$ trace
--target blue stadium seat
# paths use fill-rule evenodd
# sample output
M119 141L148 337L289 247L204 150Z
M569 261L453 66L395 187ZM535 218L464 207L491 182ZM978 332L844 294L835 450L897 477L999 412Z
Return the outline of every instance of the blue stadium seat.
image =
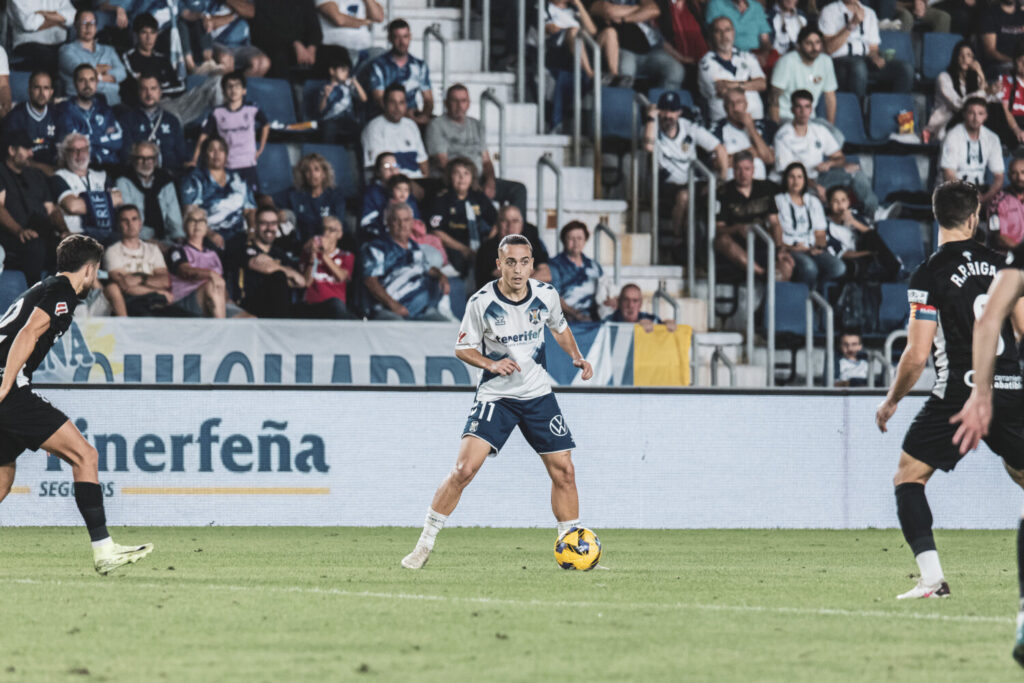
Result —
M30 72L20 71L11 71L9 75L12 102L16 103L28 101L29 95L29 90Z
M297 121L291 86L287 80L267 78L248 78L247 83L247 99L260 106L270 122L277 122L285 125L292 124Z
M923 33L922 62L922 74L924 79L930 81L935 80L940 73L947 68L954 46L964 38L960 34L940 33Z
M691 92L687 90L676 90L684 107L696 108ZM658 98L667 90L662 88L654 88L648 91L648 99L652 104L656 104Z
M317 153L323 156L334 168L337 187L341 188L346 200L361 196L361 174L356 155L349 149L340 145L312 143L302 145L301 152L303 156L312 153Z
M319 102L320 92L328 81L322 80L308 80L304 83L303 87L300 105L300 115L303 121L312 121L319 119Z
M28 288L25 276L23 272L15 270L4 270L0 275L0 312L5 311L15 300L18 296Z
M293 182L292 175L292 167L286 144L268 143L263 153L257 161L257 167L259 178L259 191L264 194L273 194L292 186Z
M854 93L846 92L836 92L836 99L837 106L835 124L845 137L844 145L872 145L865 132L860 103ZM825 118L826 112L824 97L818 99L819 101L816 112L820 118Z
M921 235L920 225L917 221L904 219L888 219L879 222L876 227L880 237L894 254L900 258L906 270L912 271L925 260L925 250Z
M909 313L908 294L908 283L882 283L881 288L881 300L879 306L879 330L881 334L887 335L894 330L906 328Z
M873 141L881 143L887 141L891 133L897 132L897 116L902 110L916 111L912 95L908 93L874 93L869 96L868 134ZM916 129L923 128L924 121L916 121Z
M806 302L810 292L806 284L794 282L776 282L775 287L775 320L776 334L803 336L806 332L806 322L805 318Z
M894 58L911 64L917 72L917 67L910 33L899 31L880 31L880 41L879 52L884 55L885 51L890 49L895 50Z
M602 87L601 134L603 140L623 140L628 141L632 139L634 100L634 91L629 88L619 88L606 86ZM637 127L643 124L643 113L637 112Z
M885 203L894 192L907 192L926 193L921 180L916 160L913 156L875 155L874 162L873 189L880 202Z

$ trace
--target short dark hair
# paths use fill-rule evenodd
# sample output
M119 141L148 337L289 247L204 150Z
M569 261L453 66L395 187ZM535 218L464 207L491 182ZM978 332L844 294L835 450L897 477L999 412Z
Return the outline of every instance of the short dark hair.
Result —
M446 103L451 96L454 92L463 91L468 92L468 88L464 84L460 83L455 83L448 88L446 92L445 99Z
M48 70L42 69L36 69L31 72L29 79L29 83L30 87L37 77L41 75L44 75L49 78L51 83L51 87L52 87L54 79L52 74Z
M153 79L157 80L158 85L161 85L159 75L153 71L145 70L138 76L137 81L137 85L141 86L141 82L144 80Z
M73 71L73 80L77 80L80 73L87 70L90 70L98 74L97 69L92 65L88 63L80 63Z
M841 192L847 195L848 199L852 200L855 196L850 187L843 185L836 185L826 190L826 204L829 204L836 193Z
M738 152L733 155L732 162L734 168L739 162L744 161L750 161L752 164L754 160L754 156L749 149L745 149Z
M225 150L227 150L227 143L221 136L214 134L208 137L204 140L200 150L199 165L205 167L206 163L206 159L209 148L212 144L218 143L224 146Z
M387 27L387 38L390 40L395 31L401 29L412 29L406 20L399 18L390 22Z
M788 192L788 177L791 171L799 169L803 173L804 183L802 191L806 192L808 188L808 183L809 179L806 167L802 162L795 161L787 165L782 174L782 181L783 189Z
M396 174L388 179L386 182L386 186L391 193L397 185L405 184L410 185L411 190L411 180L407 175L401 174Z
M136 16L132 23L132 30L134 33L138 33L145 29L150 29L154 31L159 31L159 25L156 19L149 13L143 13Z
M246 78L242 70L235 70L223 76L220 84L222 92L226 95L227 90L227 86L230 81L236 81L240 83L243 88L246 88L247 84Z
M566 244L568 234L574 230L581 230L584 232L586 239L589 239L590 233L586 224L578 220L574 220L564 225L560 231L559 238L564 247Z
M814 23L806 25L798 32L797 43L802 43L805 39L811 35L818 35L824 42L824 34Z
M498 251L499 255L506 247L516 245L529 247L532 255L533 248L529 239L521 234L509 234L502 238L498 246Z
M964 225L970 216L977 212L979 205L979 195L977 187L970 183L959 180L943 182L934 191L932 197L933 212L941 229L955 229Z
M814 98L811 92L805 89L800 89L792 93L790 97L791 103L793 103L797 100L805 100L813 104Z
M396 92L402 93L404 99L407 97L407 92L404 86L400 82L396 82L387 86L384 92L382 99L384 101L386 101L391 93Z
M378 154L374 162L374 169L375 173L379 176L381 171L381 167L383 163L384 158L389 156L391 157L395 157L394 152L386 151Z
M58 272L75 272L88 264L101 262L104 249L102 245L95 239L82 234L73 234L65 238L58 244L56 252L56 267Z
M116 221L119 222L123 214L130 211L135 211L141 218L141 211L137 205L131 204L123 204L116 210L115 215Z
M968 107L977 105L987 109L987 104L985 99L981 97L975 96L966 99L963 105L962 111L966 111Z
M352 71L352 62L348 50L344 48L329 50L325 50L325 64L328 69L341 68L346 68Z

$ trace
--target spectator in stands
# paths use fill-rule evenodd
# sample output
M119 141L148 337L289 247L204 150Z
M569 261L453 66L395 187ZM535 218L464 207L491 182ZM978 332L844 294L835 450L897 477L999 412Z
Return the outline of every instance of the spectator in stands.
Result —
M853 211L850 190L843 186L835 186L829 189L826 197L827 239L829 252L836 257L841 258L846 266L846 278L855 281L891 281L897 279L902 265L872 226L870 220Z
M136 206L124 203L117 211L117 223L122 239L106 248L103 258L103 267L107 272L110 281L103 288L115 316L144 316L167 313L167 307L174 302L170 278L162 252L157 246L140 238L142 223L140 212Z
M126 86L125 100L131 100L136 94L139 80L145 75L152 76L157 80L163 95L176 96L185 91L185 84L179 77L178 72L168 55L159 52L155 49L159 31L159 23L151 14L143 13L135 17L132 26L135 36L135 46L122 56L129 75Z
M734 46L734 38L735 34L732 22L728 17L720 17L711 22L711 41L714 49L703 56L700 63L699 81L700 93L708 104L709 117L714 124L726 116L723 99L726 92L734 87L738 87L745 91L748 103L748 113L756 120L764 117L764 108L760 93L766 89L766 77L753 53L738 50Z
M638 285L630 283L623 286L619 294L615 311L604 318L601 322L624 323L632 323L638 325L648 333L652 332L654 325L662 324L661 319L656 315L648 313L642 311L643 299L642 291ZM669 332L674 332L677 327L674 320L670 320L665 324Z
M349 145L358 139L362 124L356 108L357 102L361 105L367 102L367 96L359 82L352 74L352 64L347 50L338 49L327 53L325 57L329 79L321 90L318 105L319 125L323 142ZM336 0L325 0L333 7Z
M953 49L947 69L938 75L935 85L935 95L933 108L926 127L929 136L939 141L945 137L947 125L955 115L961 111L967 99L971 97L987 97L987 85L981 64L975 57L974 51L969 41L960 41Z
M446 168L449 160L456 157L466 157L475 164L480 175L480 184L487 197L500 204L513 203L524 213L528 202L526 187L521 183L496 178L494 166L487 148L486 131L480 120L467 116L470 105L469 90L463 84L455 84L447 90L445 102L445 114L432 120L426 131L426 147L435 171L440 172Z
M648 151L653 151L655 144L659 149L659 197L664 203L659 209L660 214L671 205L671 217L674 230L680 235L689 200L688 183L692 161L697 158L697 146L714 153L718 167L719 176L724 179L728 162L727 150L716 137L700 125L681 116L683 108L678 94L672 90L662 94L655 105L650 106L647 114L645 130L645 144Z
M97 70L89 64L80 64L74 71L75 97L70 97L59 105L55 113L57 139L64 139L71 131L87 135L90 143L93 163L98 166L112 168L120 162L123 142L123 131L111 107L107 105L102 96L97 97Z
M65 92L78 91L79 65L86 64L93 66L98 79L97 92L106 98L106 104L113 106L120 103L119 85L127 77L127 72L121 60L113 48L96 41L96 18L93 12L84 10L78 12L75 18L76 39L62 46L59 52L59 64Z
M252 0L181 0L182 40L190 44L185 49L185 61L191 71L195 71L195 56L202 62L217 61L218 54L231 59L231 68L224 71L240 70L248 77L264 77L271 68L271 60L263 51L251 44L249 21L255 19L255 8Z
M571 221L562 228L559 236L564 250L549 261L552 278L551 283L560 294L563 311L569 321L599 321L599 284L604 272L600 264L586 256L583 251L590 234L586 225L580 221ZM608 306L615 306L614 299L603 302Z
M386 232L386 227L384 223L384 211L391 198L391 191L386 182L394 176L403 174L397 163L395 155L389 152L382 152L375 157L373 181L366 188L363 193L363 205L360 223L360 242L369 237L375 238L383 236ZM414 212L414 216L419 216L419 211L415 196L411 194L406 201Z
M237 71L222 76L221 85L225 100L223 105L215 107L205 121L191 161L193 166L197 163L205 140L209 137L218 136L226 142L228 154L227 168L237 173L255 190L258 186L257 160L264 151L270 130L266 115L258 105L246 102L246 78L241 72Z
M804 89L812 95L812 112L816 108L820 97L824 96L826 114L825 118L830 124L834 124L836 113L836 91L838 86L832 58L822 52L823 33L814 25L804 27L797 36L796 49L782 56L776 63L772 72L770 117L777 122L783 119L787 120L791 118L792 103L791 98L794 92Z
M854 92L862 103L867 95L869 82L876 88L899 92L911 92L914 76L913 65L898 59L885 60L879 53L880 38L877 15L874 10L861 4L858 0L836 0L822 8L818 24L824 35L825 50L833 58L838 83L841 90Z
M378 50L372 47L371 25L385 21L385 13L380 3L375 0L316 0L316 8L319 18L324 46L337 46L348 51L351 65L357 65L376 57Z
M590 5L591 16L599 23L613 28L618 33L619 57L619 73L630 79L643 79L655 87L665 89L677 89L681 87L685 76L685 69L682 63L665 48L666 43L656 23L661 13L657 0L599 0Z
M781 57L799 47L799 35L808 24L806 15L798 6L798 0L775 0L767 16L767 20L771 31L771 46ZM820 52L820 44L817 52Z
M293 302L293 290L304 290L308 283L289 253L280 243L280 223L277 211L268 205L256 210L255 229L246 245L243 259L244 267L242 275L242 308L252 315L270 318L288 318L296 311Z
M407 99L403 86L398 83L393 83L387 87L383 102L384 110L383 114L371 120L363 130L361 140L364 156L364 166L368 171L381 152L393 153L402 173L414 179L423 178L428 174L428 157L418 127L413 119L406 117Z
M120 191L112 187L111 179L105 171L90 167L90 141L84 134L73 132L63 137L58 149L61 166L52 179L53 193L61 210L67 231L71 233L83 233L96 239L105 244L109 244L115 236L115 210L123 203Z
M425 252L416 242L410 239L414 220L411 209L406 205L391 203L384 213L389 235L363 244L361 254L365 287L370 295L372 318L380 320L425 320L444 321L449 319L438 311L437 304L441 297L450 293L448 278L438 268L429 266ZM435 286L430 280L436 280Z
M69 0L8 0L6 7L7 23L11 30L12 57L15 62L26 65L33 69L54 73L58 71L58 49L68 38L68 30L73 26L76 16L76 10Z
M441 240L445 247L449 261L464 278L475 264L475 255L481 243L491 237L497 224L497 215L492 203L477 187L477 172L474 163L465 157L457 157L448 162L445 175L446 188L431 202L427 210L427 225Z
M1024 142L1024 50L1014 58L1014 68L1012 74L1004 74L999 77L998 84L998 92L1002 111L992 115L989 123L992 129L999 134L1002 143L1012 149L1017 147ZM970 93L970 96L986 97L986 93L982 89L979 93ZM966 98L961 101L961 107L955 110L960 111ZM985 84L983 79L981 83L983 89ZM993 106L989 105L990 111Z
M789 281L794 265L792 257L783 247L782 232L775 200L776 186L770 181L755 180L753 155L748 152L739 152L733 156L734 179L719 186L718 193L719 210L717 218L714 246L717 253L739 268L747 270L747 233L752 225L757 225L764 229L773 237L776 247L776 280ZM753 269L760 278L766 276L767 250L759 239Z
M38 282L46 265L47 251L46 241L55 233L50 217L56 210L44 174L30 165L33 144L26 131L16 130L6 134L4 140L6 156L4 163L0 167L0 244L5 252L3 267L8 270L16 270L24 273L28 286Z
M270 76L278 78L288 78L293 70L310 70L317 61L317 50L323 39L313 0L261 0L254 4L254 15L251 21L252 43L261 49L270 61Z
M991 236L991 246L1003 251L1010 251L1024 239L1024 157L1017 156L1010 161L1009 168L1010 184L995 197L989 225L989 232Z
M735 45L738 50L745 51L767 50L772 48L771 32L772 28L767 19L764 6L759 2L751 2L747 0L710 0L707 6L705 17L705 21L710 24L718 17L726 17L730 19L735 31Z
M990 4L981 15L979 29L982 52L987 68L994 74L1009 73L1012 69L1014 56L1024 51L1024 9L1014 0L999 0Z
M29 82L29 100L16 105L3 120L3 130L5 135L18 131L25 132L33 144L30 164L49 175L54 173L57 161L57 145L55 107L51 106L53 98L53 88L51 75L44 71L36 71L31 74Z
M356 316L349 312L347 306L347 288L354 269L354 254L341 249L340 242L343 235L343 225L337 217L327 216L322 219L320 232L304 249L301 265L307 284L303 299L303 317L330 319L354 319Z
M948 131L942 146L940 165L944 181L961 180L975 184L981 193L979 200L983 206L993 199L1003 186L1005 165L1000 142L996 134L984 126L987 116L986 100L979 98L968 98L963 108L963 121ZM986 183L986 170L992 174L992 184Z
M386 101L392 85L400 85L406 98L406 106L403 116L407 116L423 127L431 120L434 103L428 65L408 52L412 37L408 23L402 19L395 19L388 26L388 40L391 45L391 50L377 57L368 67L370 72L369 83L372 97L377 106L386 111L388 107Z
M280 208L288 208L295 214L297 238L303 244L321 233L324 219L330 215L342 221L345 214L345 198L342 189L337 187L334 169L324 157L316 153L311 153L304 156L293 169L293 184Z
M428 266L440 268L447 275L455 273L454 268L450 267L445 248L437 234L428 230L426 224L414 213L413 228L410 238L422 247L426 253ZM398 204L407 202L411 195L412 181L400 174L389 179L388 186L393 194L390 203ZM439 303L439 309L443 308Z
M664 48L666 52L684 66L696 67L701 58L708 52L708 46L704 37L702 20L703 10L700 0L658 0L661 13L658 19L659 28L665 39Z
M767 168L772 167L775 161L774 151L771 146L777 129L775 122L767 118L755 121L747 112L747 101L744 92L738 88L732 88L724 97L726 117L713 128L713 134L722 142L730 158L724 164L728 170L727 179L732 179L731 155L748 149L754 156L755 170L755 179L762 180L767 179Z
M836 185L849 185L863 203L867 214L873 217L878 209L878 201L866 176L857 164L847 163L840 145L827 127L811 120L813 98L807 90L799 90L791 96L793 119L780 127L775 137L775 169L780 174L794 161L800 161L807 170L808 178L813 181L820 197L824 198L826 189Z
M184 220L186 240L183 244L172 249L166 259L170 273L171 291L178 308L193 315L217 318L227 318L229 306L233 317L242 311L227 298L223 266L216 250L206 244L205 239L209 231L205 211L197 207L191 207Z
M545 33L545 58L547 67L551 69L571 71L576 58L577 36L581 30L596 40L607 63L607 69L602 78L603 84L618 87L630 87L633 78L621 76L619 72L619 38L614 28L606 26L599 30L593 21L582 0L548 0L546 6ZM585 48L579 55L581 71L590 79L596 75L588 53Z
M227 146L223 139L217 136L210 136L205 140L201 149L201 163L183 178L181 186L181 203L184 213L188 213L192 205L206 210L211 231L207 238L214 246L223 251L234 252L244 241L248 225L251 229L255 215L255 204L251 187L241 176L226 168Z
M120 192L124 202L137 207L142 221L141 240L155 241L167 246L184 238L183 222L174 181L170 173L161 167L161 154L156 142L144 139L136 142L130 148L129 170L115 181L115 186Z
M794 162L788 165L783 173L784 191L775 196L778 219L782 230L783 249L788 252L794 262L791 280L805 284L809 287L821 289L825 283L840 278L846 270L842 260L827 251L827 224L824 207L819 199L808 186L807 172L802 163Z
M10 84L10 69L6 50L0 45L0 118L4 117L11 111L12 105L12 96Z
M840 334L840 354L837 360L835 375L835 386L856 387L863 387L867 386L871 368L859 334L847 331Z
M151 141L157 145L162 167L175 176L181 173L189 159L181 124L177 117L162 107L162 87L156 75L145 73L138 80L138 105L129 109L124 109L121 118L123 134L122 152L125 162L131 162L132 146L139 141Z
M552 278L548 253L534 225L525 223L522 213L515 205L506 205L498 211L497 233L482 244L477 252L475 271L478 289L501 275L496 264L498 257L498 249L501 239L510 234L524 234L531 243L534 262L534 270L531 277L543 282L551 282Z

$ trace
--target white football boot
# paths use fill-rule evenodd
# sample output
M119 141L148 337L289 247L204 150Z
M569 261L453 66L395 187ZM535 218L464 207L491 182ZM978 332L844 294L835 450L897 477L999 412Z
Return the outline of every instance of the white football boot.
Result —
M425 545L417 544L412 552L402 559L401 566L408 569L420 569L427 563L432 549Z
M127 564L133 564L144 558L154 549L154 545L149 543L138 546L124 546L114 543L109 543L94 549L94 563L96 571L102 575L106 575L118 568Z
M907 599L930 598L942 598L949 597L950 591L948 584L945 580L941 580L937 583L932 585L925 585L922 580L919 580L915 587L908 591L897 596L896 599L900 600Z

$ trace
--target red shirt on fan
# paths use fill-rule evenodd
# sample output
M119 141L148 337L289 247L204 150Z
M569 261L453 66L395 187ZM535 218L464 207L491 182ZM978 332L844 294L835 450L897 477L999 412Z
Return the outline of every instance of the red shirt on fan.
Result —
M1005 74L1000 77L1000 97L1010 108L1011 114L1017 117L1024 117L1024 82L1016 78L1013 75Z
M347 287L347 280L343 282L337 279L322 261L321 256L312 249L307 249L303 256L302 268L304 272L311 262L314 266L312 282L306 287L304 299L306 303L315 304L334 297L346 303ZM354 266L354 254L337 248L328 257L351 277Z
M688 5L688 0L669 0L673 33L671 41L672 45L682 56L692 58L694 63L698 62L709 50L703 35L700 22Z

